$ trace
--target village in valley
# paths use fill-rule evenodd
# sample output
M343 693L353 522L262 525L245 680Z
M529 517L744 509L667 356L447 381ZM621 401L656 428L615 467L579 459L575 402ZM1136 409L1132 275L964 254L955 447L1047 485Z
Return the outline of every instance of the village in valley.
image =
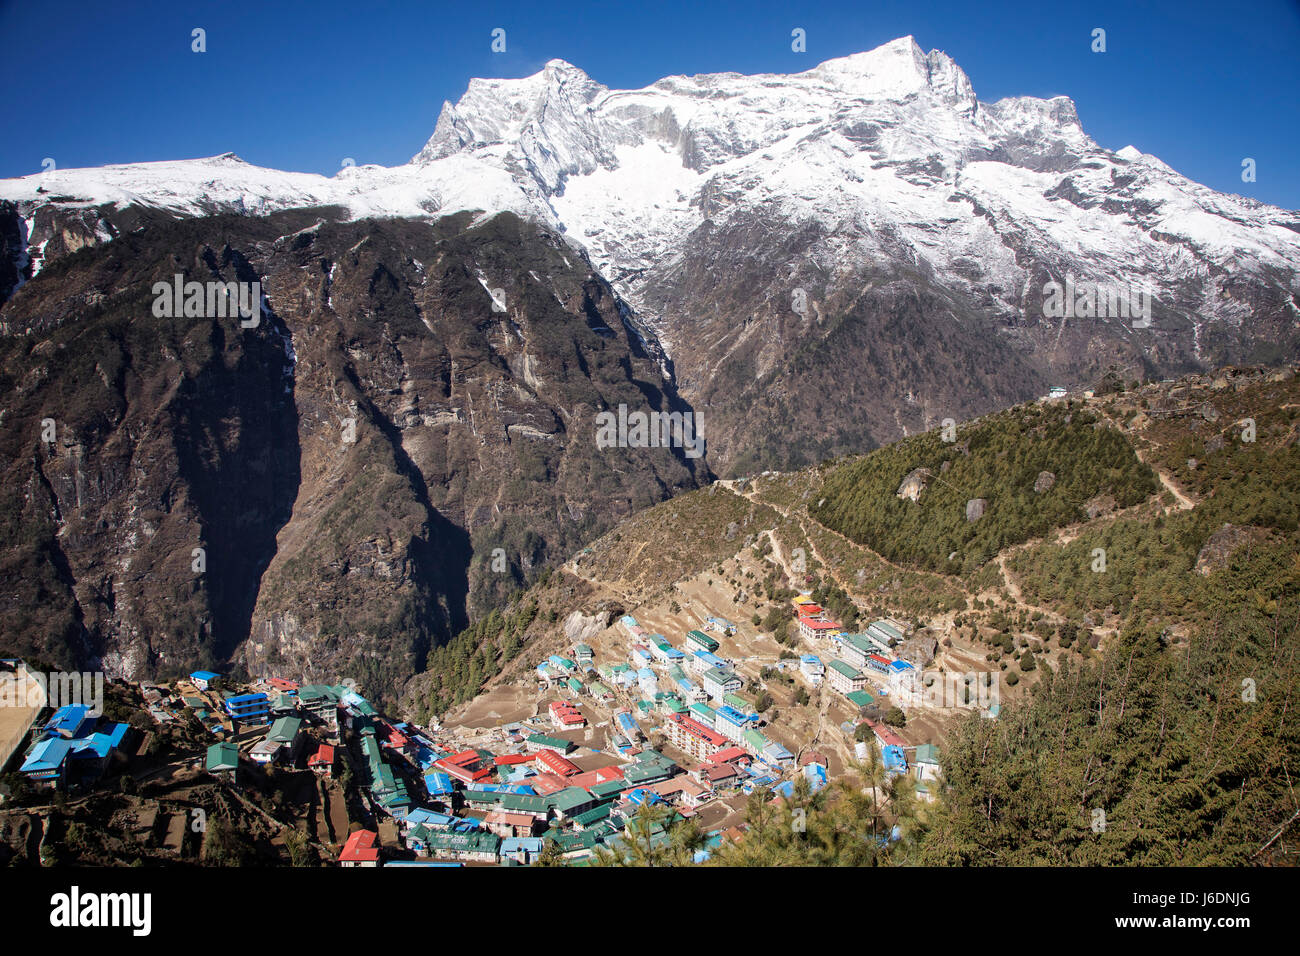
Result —
M624 613L590 643L579 641L548 657L532 671L531 712L498 723L421 726L385 716L352 684L309 684L276 675L243 684L208 670L168 683L120 685L140 708L130 724L95 715L88 704L65 704L32 723L25 747L15 747L8 764L34 789L84 795L109 786L114 776L213 783L234 794L309 777L315 808L301 824L320 861L353 866L469 865L589 862L600 848L617 853L636 819L653 820L653 832L638 834L651 843L666 840L674 823L693 818L706 841L694 859L702 863L722 841L745 839L745 807L755 792L775 802L788 798L801 778L814 793L853 762L872 762L890 775L909 775L923 800L940 771L940 749L932 742L909 743L882 718L902 705L923 703L915 678L939 650L933 637L910 635L906 622L878 619L859 633L848 633L804 592L791 602L802 650L759 665L763 680L747 678L757 658L742 655L735 623L712 615L673 641ZM820 701L818 732L765 718L755 700L762 687L796 683ZM153 731L181 722L201 726L211 743L189 755L140 770ZM185 840L185 817L164 822L158 843L179 853ZM7 679L22 679L23 664L11 660ZM490 690L461 716L493 700Z

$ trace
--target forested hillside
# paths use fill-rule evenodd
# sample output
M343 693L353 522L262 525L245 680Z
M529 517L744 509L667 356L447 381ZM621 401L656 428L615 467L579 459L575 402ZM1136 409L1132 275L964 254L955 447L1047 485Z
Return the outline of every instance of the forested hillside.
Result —
M1057 404L1021 406L946 432L938 429L901 441L834 468L827 475L822 498L809 512L820 522L889 559L939 571L971 571L1003 549L1090 516L1089 511L1135 505L1156 491L1155 477L1135 456L1124 435L1075 402Z

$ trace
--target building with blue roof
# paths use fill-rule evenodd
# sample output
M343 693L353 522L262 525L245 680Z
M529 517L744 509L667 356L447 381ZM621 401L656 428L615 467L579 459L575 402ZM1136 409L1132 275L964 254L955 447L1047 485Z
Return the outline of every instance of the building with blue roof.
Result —
M453 793L453 787L450 775L441 771L430 771L424 775L424 779L426 790L431 797L448 796Z
M819 686L825 676L825 665L818 655L809 654L801 656L800 663L800 670L809 680L814 687Z
M616 725L621 732L631 740L635 740L642 735L641 729L630 713L626 711L620 711L615 716Z
M657 678L653 671L648 668L641 668L637 673L637 679L639 687L644 694L653 695L657 690Z
M72 748L71 742L63 737L51 737L37 743L27 755L19 770L33 783L48 786L58 786L66 780L68 756Z
M550 655L547 662L555 669L567 674L575 668L574 662L559 655Z
M902 746L888 745L882 748L882 760L885 770L892 773L905 773L907 769L907 762Z
M413 829L419 826L426 826L435 830L450 831L456 822L456 817L425 808L416 807L408 810L403 819L403 825L409 829Z
M537 772L534 768L524 765L510 767L501 767L504 782L508 785L505 789L509 792L533 793L533 787L518 782L536 776Z
M68 704L56 710L41 732L43 737L57 736L66 739L82 738L92 732L97 722L97 717L90 716L90 707L82 704Z
M59 708L34 738L35 742L29 749L19 770L34 784L58 786L68 782L70 774L75 770L76 781L96 778L106 770L111 757L122 748L130 729L127 724L113 722L100 727L98 717L92 716L88 705L74 704Z
M787 748L775 741L770 741L763 749L761 756L768 764L777 767L784 768L793 763L794 756Z
M540 855L544 847L544 840L540 837L504 837L501 842L497 852L502 860L511 860L517 863L524 864L530 863Z
M446 755L416 737L415 758L415 763L423 770L429 770L440 759Z
M99 731L94 732L85 737L70 741L73 756L95 757L104 760L108 758L114 750L119 748L129 728L126 723L114 723Z
M637 808L643 804L655 805L664 803L662 797L654 791L647 788L636 788L626 794L626 799L629 805Z
M207 670L198 670L189 675L191 683L197 688L201 690L207 690L212 682L220 678L221 674Z
M715 667L726 667L727 663L724 659L708 651L697 651L691 656L690 663L691 670L696 673L703 673Z
M750 721L749 716L728 705L723 704L714 709L714 729L734 742L738 742L742 739L744 731L749 727Z
M802 769L803 774L809 782L812 792L816 792L824 788L828 782L827 770L825 766L815 763L810 763L805 765Z
M223 705L228 715L235 721L250 723L266 723L269 718L270 705L268 695L260 692L233 696L226 698Z

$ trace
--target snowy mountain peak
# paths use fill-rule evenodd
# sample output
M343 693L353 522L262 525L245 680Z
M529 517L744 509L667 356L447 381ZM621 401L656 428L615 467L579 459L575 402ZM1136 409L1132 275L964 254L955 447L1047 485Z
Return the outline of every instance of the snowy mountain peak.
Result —
M928 89L944 100L964 110L973 110L976 106L976 99L968 77L947 54L937 50L925 54L912 36L905 36L871 50L825 61L808 73L830 80L854 96L872 99L901 99Z
M584 76L588 75L583 70L567 61L560 58L552 58L545 63L544 67L544 71L549 71L553 73L575 73Z
M1151 279L1196 312L1239 322L1247 307L1220 292L1216 270L1231 261L1233 274L1253 273L1269 286L1298 272L1300 240L1295 214L1196 185L1132 146L1113 154L1087 137L1072 99L1019 96L981 104L963 70L941 50L925 53L910 36L794 74L669 76L639 90L609 89L569 62L554 58L529 77L470 80L460 100L443 104L432 136L410 163L398 167L355 166L332 177L261 169L230 154L198 160L63 170L0 182L0 199L17 202L25 219L39 206L147 205L191 216L227 210L255 215L294 206L341 205L355 216L441 216L458 211L513 212L568 235L652 326L656 321L655 286L694 237L759 222L821 234L818 268L831 275L854 263L887 263L924 271L1000 318L1024 315L1026 290L1045 273L1121 281Z
M444 103L433 136L413 159L413 163L422 164L442 158L464 147L520 142L531 136L545 135L544 127L563 126L577 119L606 88L592 80L584 71L561 59L552 59L537 73L518 79L471 79L466 92L456 104Z

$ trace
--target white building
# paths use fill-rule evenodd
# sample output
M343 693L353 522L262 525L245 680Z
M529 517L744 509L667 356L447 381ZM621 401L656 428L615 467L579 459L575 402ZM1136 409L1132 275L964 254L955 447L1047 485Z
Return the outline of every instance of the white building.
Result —
M742 685L741 679L732 671L719 667L714 667L702 674L702 681L704 689L711 699L722 699L726 694L738 692Z

